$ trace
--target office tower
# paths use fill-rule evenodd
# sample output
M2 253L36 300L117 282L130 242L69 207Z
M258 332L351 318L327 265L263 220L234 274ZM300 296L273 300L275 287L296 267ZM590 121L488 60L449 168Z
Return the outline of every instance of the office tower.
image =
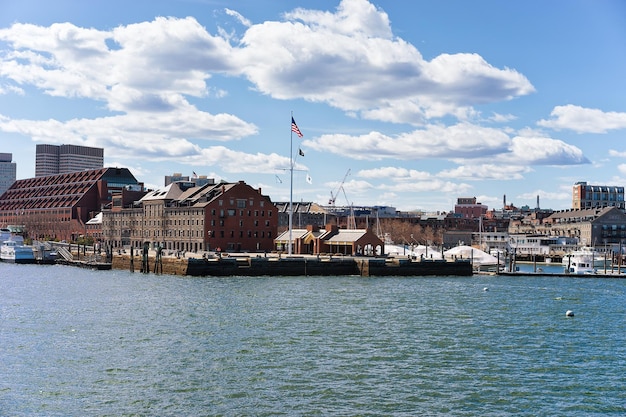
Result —
M35 175L36 177L103 168L103 158L104 150L101 148L96 148L73 145L60 145L38 144L36 147L36 158Z
M16 163L12 162L12 153L0 153L0 196L16 181Z

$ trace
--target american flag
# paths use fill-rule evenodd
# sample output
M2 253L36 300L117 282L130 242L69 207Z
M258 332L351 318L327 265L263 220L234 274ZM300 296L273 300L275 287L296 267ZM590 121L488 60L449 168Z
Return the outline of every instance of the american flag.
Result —
M296 133L298 137L303 137L303 135L297 125L293 117L292 118L291 128L292 132Z

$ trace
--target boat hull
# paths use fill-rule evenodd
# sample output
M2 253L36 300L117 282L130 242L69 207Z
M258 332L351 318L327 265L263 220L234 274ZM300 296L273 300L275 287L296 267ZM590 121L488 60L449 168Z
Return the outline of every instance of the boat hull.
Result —
M4 245L0 251L0 260L4 262L13 263L24 264L31 263L35 263L36 261L32 248L22 246L5 247Z

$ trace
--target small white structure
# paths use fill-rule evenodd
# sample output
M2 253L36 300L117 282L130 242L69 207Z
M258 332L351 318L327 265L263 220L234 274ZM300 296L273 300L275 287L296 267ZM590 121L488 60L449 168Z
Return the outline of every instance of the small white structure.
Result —
M484 270L495 268L498 266L498 258L487 253L479 249L469 246L461 245L444 252L444 259L451 260L466 259L471 261L475 268L473 269ZM504 259L500 259L500 264L504 264Z
M442 259L441 252L436 248L424 245L412 246L405 246L389 244L385 244L385 254L397 257L410 257L419 260L438 260Z

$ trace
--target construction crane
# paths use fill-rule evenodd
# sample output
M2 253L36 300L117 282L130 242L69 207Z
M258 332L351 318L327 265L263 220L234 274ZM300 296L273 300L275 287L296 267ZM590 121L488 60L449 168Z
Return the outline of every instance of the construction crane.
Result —
M349 168L346 173L341 182L337 188L334 193L331 189L331 197L328 204L334 207L336 199L339 193L343 188L343 185L351 171ZM345 194L345 189L344 191L344 196Z

